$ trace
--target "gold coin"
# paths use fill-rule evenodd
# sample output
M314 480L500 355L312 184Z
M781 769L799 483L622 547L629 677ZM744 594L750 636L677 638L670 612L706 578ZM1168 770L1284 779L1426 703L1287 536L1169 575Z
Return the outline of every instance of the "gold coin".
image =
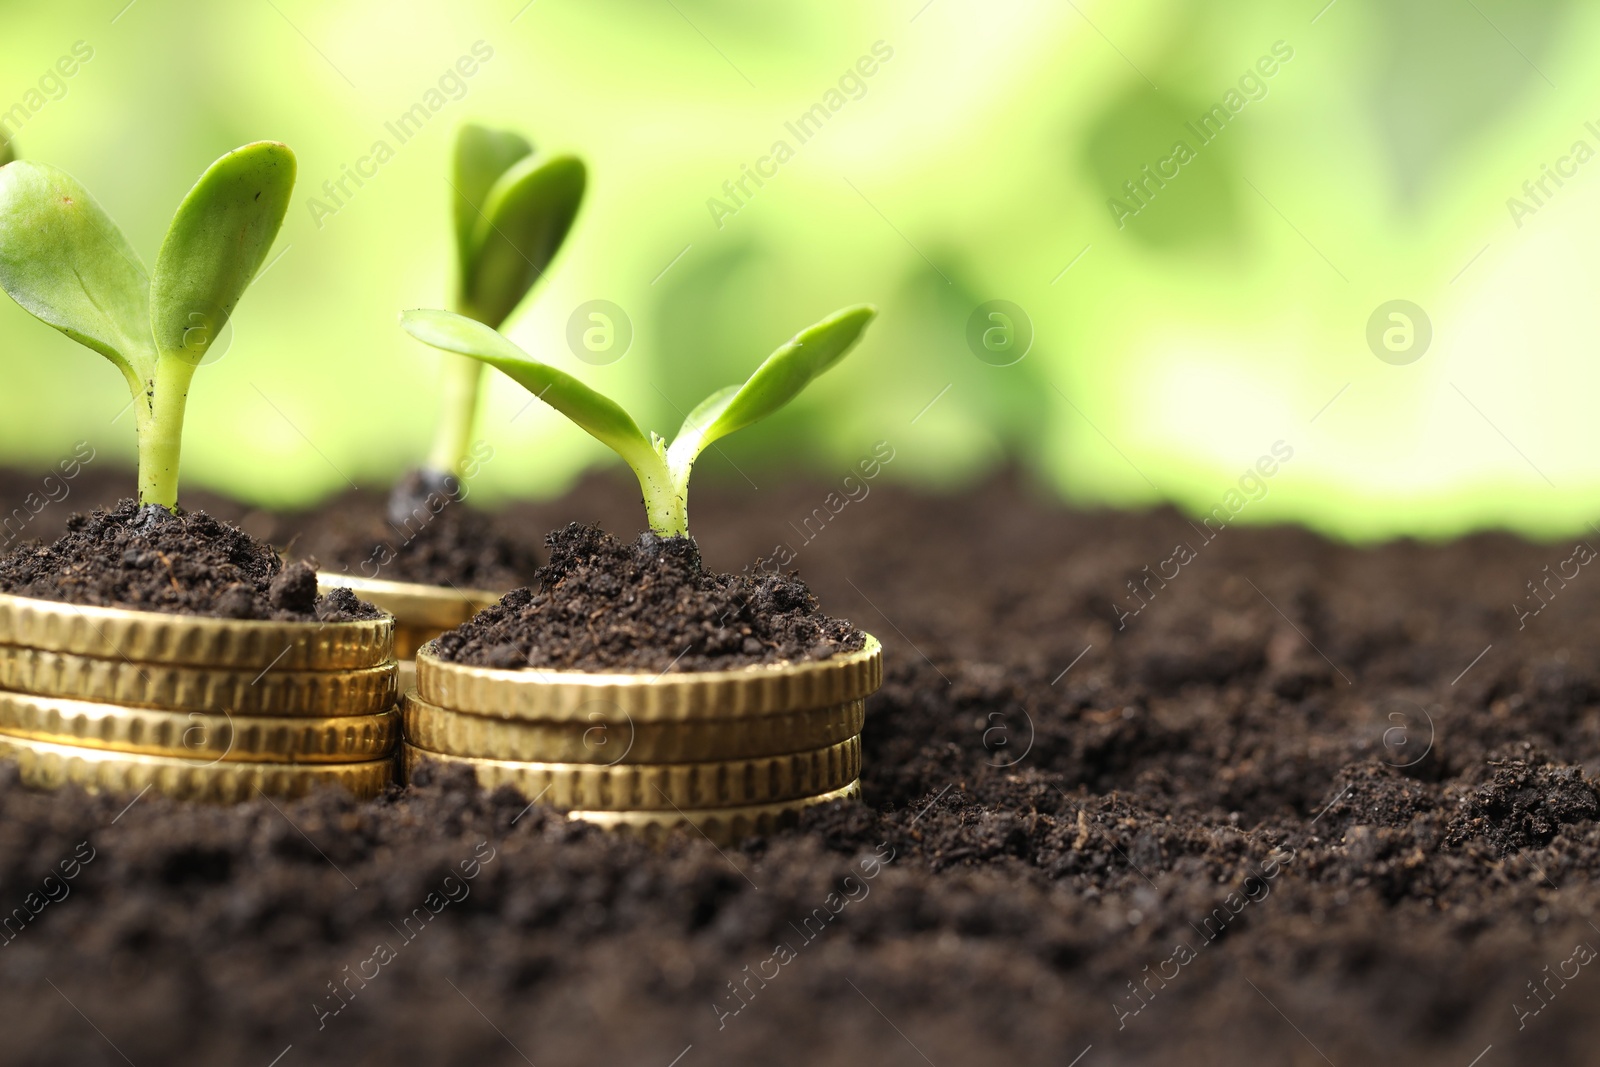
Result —
M16 758L23 783L33 788L54 789L76 784L90 792L141 794L147 790L174 799L236 804L262 794L272 797L295 798L322 787L339 786L364 799L379 796L392 779L394 764L390 759L345 763L307 764L218 762L124 753L12 737L0 736L0 758Z
M322 763L346 763L390 757L399 738L399 716L393 711L375 715L314 718L232 716L162 711L0 691L0 734L48 742L139 754L172 756L195 761Z
M495 760L439 754L405 743L402 747L407 779L417 767L430 764L471 767L481 787L491 789L508 783L530 800L538 799L559 808L614 811L716 808L772 803L839 789L860 776L860 738L850 738L842 743L807 752L751 759L692 763L599 765Z
M0 689L43 695L177 711L315 717L375 714L391 709L397 701L395 664L344 671L309 672L277 669L217 670L103 659L26 648L0 647Z
M871 695L882 683L882 648L870 634L863 649L822 660L780 663L709 672L659 673L588 672L531 668L511 670L474 667L445 662L434 656L431 644L417 654L417 687L422 699L438 707L498 718L550 721L581 721L597 706L607 706L637 722L720 719L780 713L839 705Z
M487 590L469 589L376 579L325 571L318 574L319 593L340 587L350 588L358 597L392 614L400 625L432 630L429 638L460 625L484 608L498 603L504 594Z
M648 840L659 839L678 827L691 827L719 846L732 845L749 836L768 833L797 823L801 812L805 809L838 800L853 800L860 796L860 781L853 781L844 787L819 795L770 804L707 810L687 810L659 812L574 810L567 813L570 819L585 821L614 831L639 835Z
M413 690L402 700L405 740L422 749L444 754L502 760L590 764L673 763L780 755L827 747L859 735L865 720L864 699L818 709L733 719L635 723L609 707L597 703L581 721L551 723L528 720L511 721L445 710L424 702Z
M260 670L270 665L286 670L345 670L379 666L389 658L394 621L388 618L336 623L235 620L78 605L0 594L0 644L95 657L174 665Z

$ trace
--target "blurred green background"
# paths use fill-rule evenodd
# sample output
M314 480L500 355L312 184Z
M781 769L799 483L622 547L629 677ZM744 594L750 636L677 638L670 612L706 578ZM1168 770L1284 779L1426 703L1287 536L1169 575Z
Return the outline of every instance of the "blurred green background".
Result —
M41 3L0 3L0 117L23 155L59 165L86 183L150 263L172 210L210 160L251 139L282 139L300 155L300 187L271 265L242 304L225 354L196 378L184 456L185 481L270 505L303 504L354 484L378 489L422 456L433 424L438 357L398 330L399 308L444 305L451 281L446 160L456 126L466 119L521 128L542 148L576 151L591 163L591 193L562 257L507 329L523 346L615 396L664 433L709 390L740 379L789 334L841 305L872 300L883 310L864 345L787 413L708 454L703 477L756 481L782 466L837 481L881 439L896 449L885 477L958 487L1015 460L1076 504L1210 509L1279 440L1294 451L1240 521L1297 520L1353 539L1499 525L1542 535L1587 528L1600 503L1594 311L1600 192L1600 8L1565 0L1164 0L811 2L760 6L728 0L486 0L446 3L123 0ZM81 439L132 464L126 389L109 364L0 302L0 463L49 466ZM477 480L482 498L556 493L609 453L496 375L480 423L496 454ZM632 321L632 346L605 366L579 359L567 342L569 318L592 299L616 303ZM968 343L973 313L993 299L1020 307L1032 345L1011 364ZM1373 314L1395 299L1422 309L1432 341L1368 342L1404 322ZM394 154L336 202L324 190L381 142ZM493 53L470 78L440 79L479 42ZM387 125L421 102L428 120L403 143ZM732 199L723 187L758 165L770 175ZM93 53L67 78L53 72L75 46ZM793 158L763 162L781 139Z

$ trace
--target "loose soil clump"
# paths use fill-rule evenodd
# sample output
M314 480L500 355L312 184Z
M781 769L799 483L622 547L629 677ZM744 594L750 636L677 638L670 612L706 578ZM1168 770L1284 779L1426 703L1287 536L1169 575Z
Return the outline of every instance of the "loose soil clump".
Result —
M494 515L466 505L458 482L442 483L416 471L404 477L385 502L363 493L347 493L302 518L293 531L295 552L327 561L328 569L362 577L462 589L505 590L533 581L539 564L534 538L527 530L515 529Z
M318 597L315 563L303 562L285 566L275 551L234 526L201 512L175 514L161 507L123 500L112 508L70 517L64 534L52 544L28 543L0 558L0 592L67 603L246 620L309 621L336 622L376 618L379 612L343 588Z
M697 543L685 537L663 538L648 532L628 546L593 525L573 524L548 536L549 561L538 573L538 592L524 587L437 640L438 655L452 662L497 668L542 667L606 671L704 671L784 661L822 660L863 647L865 636L846 621L823 616L809 588L795 574L715 574L704 569Z

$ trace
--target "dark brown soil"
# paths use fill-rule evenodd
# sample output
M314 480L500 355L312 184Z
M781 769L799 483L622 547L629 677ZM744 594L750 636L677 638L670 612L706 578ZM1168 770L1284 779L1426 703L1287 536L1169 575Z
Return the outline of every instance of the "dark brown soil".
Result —
M1484 534L1445 545L1340 546L1295 529L1227 528L1205 542L1177 514L1074 514L1004 481L962 496L930 499L879 486L800 545L788 522L809 514L828 487L697 488L696 521L708 566L737 570L786 540L823 605L861 621L885 641L889 680L868 708L863 804L814 813L799 830L719 851L690 833L658 849L571 825L506 793L488 797L459 782L430 782L371 804L331 796L221 810L21 790L0 770L0 919L1 1063L36 1064L508 1064L1009 1066L1591 1064L1600 1035L1595 879L1600 870L1600 582L1567 565L1574 548ZM531 529L581 519L627 529L638 502L622 480L603 479L562 501L514 509ZM1150 579L1182 540L1197 552L1173 579Z
M515 529L494 515L466 504L461 484L452 479L440 483L417 471L403 478L386 501L359 490L344 494L294 523L292 550L296 556L311 556L323 561L326 568L360 577L492 591L510 590L533 581L540 561L535 548L539 531Z
M129 498L109 509L71 516L62 535L52 543L25 543L0 558L0 592L77 604L240 619L335 622L377 617L378 611L342 588L318 598L315 565L302 562L285 567L275 551L236 527L201 512L175 514L155 505L141 507Z
M713 670L784 661L824 660L840 652L861 649L865 637L847 622L823 615L808 587L794 574L774 574L759 565L753 574L717 574L704 568L697 544L690 538L662 538L648 531L627 546L593 525L572 524L547 536L550 560L538 573L538 591L519 588L457 629L437 638L437 654L448 661L498 668L538 667L659 672Z

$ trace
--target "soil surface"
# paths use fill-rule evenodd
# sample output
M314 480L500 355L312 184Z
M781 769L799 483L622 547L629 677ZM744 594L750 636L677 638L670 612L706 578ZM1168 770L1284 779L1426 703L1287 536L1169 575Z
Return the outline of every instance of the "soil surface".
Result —
M24 1064L342 1064L938 1065L1396 1064L1450 1067L1592 1063L1600 1034L1596 874L1600 871L1600 585L1573 544L1534 545L1500 534L1357 550L1294 529L1226 528L1207 538L1174 512L1081 514L1041 502L1013 480L943 499L877 486L801 543L789 522L811 515L830 487L764 483L761 492L697 486L696 521L707 566L736 572L784 541L821 603L884 639L888 678L866 719L864 802L811 813L799 829L720 851L689 833L656 848L575 825L506 793L485 795L458 780L429 782L369 804L331 795L222 810L22 790L0 772L0 950L1 1062ZM634 529L638 494L616 478L511 513L536 530L578 520Z
M236 527L200 512L174 514L157 505L142 506L127 498L109 509L71 515L61 536L52 543L23 543L0 558L0 592L69 603L247 620L314 621L336 622L378 617L377 609L358 600L347 588L318 597L315 563L301 562L284 566L275 550Z
M627 545L594 526L574 523L546 537L550 560L538 573L538 592L523 587L437 640L437 654L449 661L496 668L545 667L563 669L674 672L715 670L782 661L822 660L863 647L864 635L845 621L822 615L807 585L794 574L773 573L764 560L746 574L716 574L704 568L697 544L690 538L662 538L648 531Z
M535 544L542 532L513 527L496 515L466 504L459 482L437 482L415 471L400 481L387 499L359 490L344 494L295 522L291 549L295 556L312 556L328 569L368 578L493 591L511 590L534 580L539 562Z

